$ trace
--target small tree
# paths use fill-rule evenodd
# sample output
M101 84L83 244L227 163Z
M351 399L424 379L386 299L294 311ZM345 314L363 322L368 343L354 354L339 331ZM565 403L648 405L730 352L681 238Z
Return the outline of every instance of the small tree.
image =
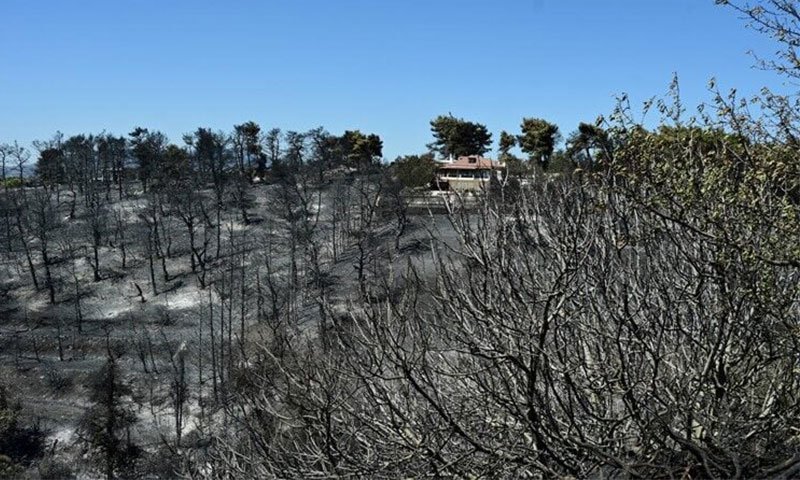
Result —
M19 421L19 415L21 408L19 404L11 401L4 386L0 385L0 478L17 478L24 467L43 454L45 433L41 431L37 425L32 427L22 426Z
M141 452L140 448L131 441L129 428L137 422L137 418L133 410L125 404L124 397L131 393L131 389L123 380L122 375L113 355L110 351L105 365L90 378L89 388L91 405L86 412L81 422L80 431L83 438L91 447L93 456L102 464L107 479L114 479L117 475L128 478L133 473L134 465Z
M433 178L437 167L432 154L425 154L421 155L408 155L397 158L393 165L394 173L403 186L408 188L421 187L429 184Z
M171 383L170 394L172 401L174 412L175 442L176 447L180 447L182 435L187 409L187 401L189 395L186 376L186 362L187 348L184 341L172 357L173 373L173 379Z

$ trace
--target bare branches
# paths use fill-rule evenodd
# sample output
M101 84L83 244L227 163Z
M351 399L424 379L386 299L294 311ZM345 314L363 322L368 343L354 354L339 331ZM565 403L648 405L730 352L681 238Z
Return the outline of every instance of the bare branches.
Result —
M364 293L344 318L336 318L325 348L299 331L262 343L246 387L236 393L237 435L225 438L215 465L226 471L251 476L263 474L287 477L367 476L387 479L403 475L578 476L596 475L744 477L791 470L793 427L800 385L794 377L797 288L790 283L799 275L792 266L759 262L757 271L724 242L734 240L698 227L689 202L670 216L643 206L642 184L620 181L561 179L524 189L516 204L497 209L489 199L480 208L454 209L447 220L456 237L430 252L433 271L423 263L390 264L383 277L363 278ZM727 216L728 223L744 226L750 217ZM363 191L362 196L369 206L374 192Z
M800 60L797 50L800 46L800 11L795 0L769 0L756 3L722 0L717 0L716 3L730 6L744 17L748 21L751 28L776 40L784 49L776 53L776 59L764 59L756 56L759 66L764 69L771 70L795 79L800 77Z

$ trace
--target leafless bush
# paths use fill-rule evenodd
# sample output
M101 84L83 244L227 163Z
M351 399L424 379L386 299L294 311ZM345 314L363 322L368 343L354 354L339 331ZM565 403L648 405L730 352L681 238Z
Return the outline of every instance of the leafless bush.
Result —
M489 200L478 209L456 211L449 217L459 242L431 250L436 275L426 276L411 263L394 266L405 270L401 277L391 274L365 288L387 293L370 296L350 309L350 324L336 330L338 347L321 352L313 341L298 335L277 354L273 346L262 350L259 362L229 413L237 420L230 436L221 436L215 468L238 475L319 478L337 476L396 477L422 475L515 477L520 476L661 476L724 477L792 475L799 466L794 421L798 414L797 267L746 257L748 250L721 241L691 214L675 219L642 203L642 185L609 174L604 178L555 180L522 192L513 208L497 209Z

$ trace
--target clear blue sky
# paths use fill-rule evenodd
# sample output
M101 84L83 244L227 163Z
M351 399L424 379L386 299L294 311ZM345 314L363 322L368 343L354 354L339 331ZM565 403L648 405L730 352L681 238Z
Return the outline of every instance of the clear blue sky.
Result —
M488 125L496 140L501 129L517 132L522 116L542 117L557 123L565 135L579 123L611 111L614 95L626 91L635 103L665 92L674 71L678 73L685 102L692 105L707 98L706 81L714 75L724 89L735 85L741 93L755 93L762 85L780 85L773 74L753 69L748 49L769 55L776 46L747 28L731 9L715 6L712 0L280 0L268 1L0 0L0 142L41 140L60 130L67 134L109 132L126 135L135 125L161 130L175 142L200 125L230 131L233 125L253 119L265 128L305 130L321 125L337 135L347 128L377 133L383 138L385 158L423 151L431 138L428 121L439 114L451 114Z

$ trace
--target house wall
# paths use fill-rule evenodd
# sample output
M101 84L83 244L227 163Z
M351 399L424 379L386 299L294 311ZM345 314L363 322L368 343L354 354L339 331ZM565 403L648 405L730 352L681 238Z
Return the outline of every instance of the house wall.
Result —
M451 191L477 191L488 187L488 179L479 179L457 178L447 178Z

